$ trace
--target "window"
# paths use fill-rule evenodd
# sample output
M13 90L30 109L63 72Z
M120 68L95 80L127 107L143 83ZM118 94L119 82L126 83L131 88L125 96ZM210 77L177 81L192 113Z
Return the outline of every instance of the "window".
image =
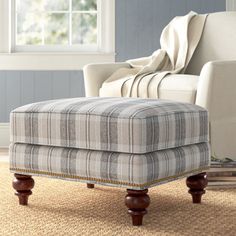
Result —
M64 48L66 50L77 50L82 51L99 50L99 39L101 35L100 29L101 11L97 11L100 7L101 1L97 0L19 0L15 0L15 7L13 21L16 24L12 24L14 51L23 51L28 50L32 51L51 50L60 50Z
M114 11L115 5L114 0L10 0L2 0L0 3L0 38L0 69L9 69L13 66L25 69L45 69L70 69L74 68L78 69L78 64L80 69L87 63L100 62L113 62L115 57L114 50ZM28 66L26 60L30 61ZM9 65L4 67L4 63ZM63 65L59 66L63 61Z

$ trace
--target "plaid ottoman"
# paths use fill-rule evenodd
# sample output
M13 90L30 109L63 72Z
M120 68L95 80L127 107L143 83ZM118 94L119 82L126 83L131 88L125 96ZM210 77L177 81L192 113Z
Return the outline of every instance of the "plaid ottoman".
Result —
M200 203L202 195L207 184L207 180L205 170L209 169L210 155L208 140L208 114L206 110L195 105L164 100L129 98L93 98L78 98L46 101L28 105L18 108L11 112L10 120L11 128L10 163L10 170L16 175L13 184L21 205L27 205L29 196L34 185L31 175L36 175L85 182L90 189L96 184L127 188L128 193L125 201L133 220L133 225L141 225L143 216L147 212L146 209L149 205L150 199L147 193L149 188L187 175L187 183L193 198L193 203Z

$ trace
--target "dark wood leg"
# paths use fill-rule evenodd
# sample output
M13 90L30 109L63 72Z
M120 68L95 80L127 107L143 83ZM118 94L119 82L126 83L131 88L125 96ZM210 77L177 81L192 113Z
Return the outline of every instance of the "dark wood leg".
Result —
M148 207L150 203L150 199L148 195L147 196L148 190L149 189L141 190L133 190L127 189L128 194L126 195L125 199L125 203L128 208L128 212L131 216L132 218L132 222L134 226L138 226L142 225L142 220L144 215L148 213L147 212L146 208Z
M94 188L94 184L89 184L88 182L87 187L87 188L92 189Z
M18 196L19 200L19 204L22 205L28 205L28 198L32 193L31 189L33 189L34 185L34 181L32 177L31 176L16 174L14 174L15 178L13 181L13 188L16 190L15 195Z
M207 174L206 173L202 173L200 174L188 177L186 181L187 186L189 187L189 191L188 191L192 196L193 203L201 203L201 199L203 194L205 194L205 192L204 187L205 189L208 183L207 176Z

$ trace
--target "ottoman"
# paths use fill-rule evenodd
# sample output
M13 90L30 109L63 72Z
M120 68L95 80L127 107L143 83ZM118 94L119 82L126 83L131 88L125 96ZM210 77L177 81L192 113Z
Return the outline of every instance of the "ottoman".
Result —
M132 218L133 225L141 225L143 217L147 212L150 201L148 194L148 188L187 176L187 184L194 203L199 203L207 185L207 177L205 172L210 166L210 155L208 139L208 114L206 110L196 105L165 100L129 98L104 98L92 97L90 98L78 98L47 101L31 104L18 108L11 112L10 118L11 130L10 161L10 169L15 175L13 185L21 205L27 205L29 196L34 185L33 175L57 178L87 183L88 188L93 188L95 183L115 187L123 187L127 189L127 194L125 198L125 203Z

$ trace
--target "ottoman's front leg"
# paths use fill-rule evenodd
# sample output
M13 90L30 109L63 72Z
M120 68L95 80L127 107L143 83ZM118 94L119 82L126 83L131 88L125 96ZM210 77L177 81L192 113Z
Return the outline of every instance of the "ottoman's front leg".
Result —
M22 205L28 205L28 198L32 193L31 189L33 189L34 185L34 181L32 177L30 176L25 175L15 174L15 178L13 181L13 187L16 191L15 195L17 195L19 199L19 204Z
M149 189L141 190L133 190L127 189L128 194L127 194L125 199L125 203L128 208L128 213L131 215L132 219L133 225L136 226L142 225L142 221L143 217L147 212L146 208L148 207L150 203L150 199L148 195L147 196L148 190Z
M186 181L187 186L190 188L188 192L192 195L193 204L194 203L201 203L201 198L204 193L205 195L205 192L204 187L205 189L208 183L207 176L207 174L205 173L200 173L200 174L188 177Z

